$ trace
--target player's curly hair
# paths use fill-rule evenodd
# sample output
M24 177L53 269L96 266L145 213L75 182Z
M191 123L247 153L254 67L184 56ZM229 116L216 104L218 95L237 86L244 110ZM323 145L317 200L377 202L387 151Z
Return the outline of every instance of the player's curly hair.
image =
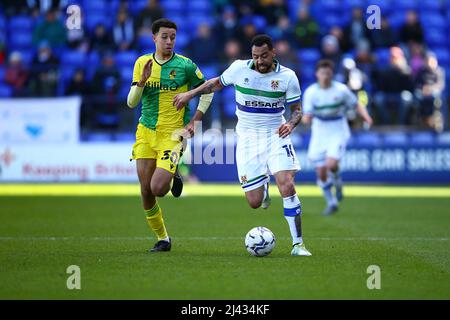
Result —
M177 26L176 23L170 20L164 18L160 18L162 19L155 20L152 25L152 32L154 35L158 33L161 27L164 27L173 29L177 30Z
M253 37L251 45L254 46L260 47L264 45L265 44L267 45L269 50L272 50L273 46L272 38L269 35L265 34L260 34Z

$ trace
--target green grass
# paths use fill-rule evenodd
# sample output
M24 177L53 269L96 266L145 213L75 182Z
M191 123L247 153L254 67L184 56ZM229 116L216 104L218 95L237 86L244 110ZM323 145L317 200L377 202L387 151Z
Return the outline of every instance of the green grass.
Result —
M249 209L243 196L166 198L160 200L168 230L173 239L173 247L171 253L151 254L146 252L155 242L146 225L139 198L134 196L94 197L24 197L0 196L0 299L7 299L239 299L450 299L450 198L391 197L387 198L349 197L345 199L338 214L331 217L323 217L319 214L324 203L321 197L302 197L304 237L308 249L313 253L313 257L293 257L289 256L291 245L287 224L283 216L281 198L274 198L268 211ZM249 255L243 246L243 237L249 229L259 225L266 226L276 234L277 242L274 250L268 257L256 258ZM66 285L66 267L77 264L81 269L81 290L67 290ZM368 290L366 286L367 275L366 270L369 265L378 265L381 269L381 290Z

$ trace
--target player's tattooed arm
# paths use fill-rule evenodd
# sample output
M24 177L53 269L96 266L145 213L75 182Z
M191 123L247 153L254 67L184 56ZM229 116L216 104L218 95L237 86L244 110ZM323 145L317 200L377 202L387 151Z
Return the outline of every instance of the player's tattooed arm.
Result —
M208 94L218 90L221 90L223 87L220 82L219 77L217 77L209 80L204 83L200 86L194 89L187 92L178 94L174 97L173 102L174 106L179 110L185 106L191 99L198 95L204 94Z
M279 136L283 138L289 136L294 129L300 122L302 118L302 110L300 102L291 105L291 117L288 122L287 122L279 127L278 132Z

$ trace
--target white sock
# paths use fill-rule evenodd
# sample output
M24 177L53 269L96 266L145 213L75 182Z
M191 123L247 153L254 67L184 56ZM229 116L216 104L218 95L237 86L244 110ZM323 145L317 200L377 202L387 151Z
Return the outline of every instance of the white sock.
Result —
M332 190L333 182L332 184L331 179L328 178L326 182L323 182L319 179L317 180L317 184L323 191L324 196L327 202L328 207L329 206L338 204L337 203L337 200L335 196L333 195Z
M296 193L292 196L283 198L284 214L289 226L293 244L301 243L303 242L302 237L301 214L301 203Z

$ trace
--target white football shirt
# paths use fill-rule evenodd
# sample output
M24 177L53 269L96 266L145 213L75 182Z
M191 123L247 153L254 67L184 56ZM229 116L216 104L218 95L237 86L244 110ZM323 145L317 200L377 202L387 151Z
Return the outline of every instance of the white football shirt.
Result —
M301 91L299 81L294 71L281 65L275 60L276 65L275 70L265 74L257 72L254 68L254 63L252 59L249 60L237 60L230 65L219 78L223 86L234 85L236 98L236 114L238 118L237 129L258 129L265 128L270 130L278 128L282 124L286 122L283 116L287 105L300 101Z

